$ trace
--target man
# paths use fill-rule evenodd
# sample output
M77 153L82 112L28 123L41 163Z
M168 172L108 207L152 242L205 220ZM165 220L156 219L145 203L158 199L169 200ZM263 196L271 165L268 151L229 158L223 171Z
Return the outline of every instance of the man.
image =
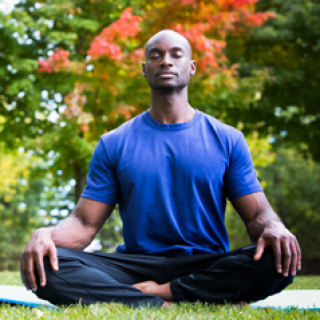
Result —
M301 269L301 255L298 241L285 227L270 206L257 179L248 149L240 132L189 106L187 88L190 78L196 72L196 62L191 59L191 49L187 39L172 31L164 30L152 37L148 42L145 49L146 61L143 65L143 74L151 87L151 108L113 131L102 136L90 163L87 186L73 213L56 226L37 230L32 236L22 255L21 271L24 284L42 298L57 304L108 302L119 302L136 307L140 305L165 305L170 301L205 301L213 303L235 303L255 301L280 291L291 283L297 269ZM118 202L123 224L124 244L118 247L117 254L90 254L80 250L87 246L110 215ZM246 225L249 235L255 244L230 252L224 221L226 197L228 197Z

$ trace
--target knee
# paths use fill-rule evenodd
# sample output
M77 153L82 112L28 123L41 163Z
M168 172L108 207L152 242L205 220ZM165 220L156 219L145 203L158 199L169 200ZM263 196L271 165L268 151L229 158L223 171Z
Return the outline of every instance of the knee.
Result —
M275 264L275 260L273 251L271 247L267 247L260 261L259 266L259 274L262 281L268 286L272 288L273 294L281 291L293 282L294 276L291 275L285 276L281 273L277 272Z
M47 256L46 255L43 259L43 266L47 281L48 284L48 278L50 281L50 274L52 270L51 265ZM40 286L40 280L39 275L37 269L34 269L34 274L36 282L37 287L39 288ZM23 284L26 285L25 281L24 280L21 267L20 268L20 277ZM30 282L29 285L30 287Z
M274 253L272 248L271 247L267 247L261 259L261 267L265 273L267 273L270 277L275 276L275 277L280 276L283 278L287 278L292 279L295 277L289 275L288 277L282 275L282 273L279 273L276 268L275 259Z
M59 270L57 271L53 270L50 262L49 257L45 256L43 260L46 278L46 284L43 288L38 285L38 289L35 293L39 298L47 300L54 304L69 304L75 301L70 295L71 282L80 280L76 273L83 268L84 264L82 263L81 259L76 251L67 249L58 248L57 252L58 256ZM82 274L87 271L86 270L82 270ZM39 282L38 278L37 280L38 284Z
M254 261L251 265L250 278L245 289L242 293L241 298L244 301L255 301L264 299L269 296L277 293L281 291L291 284L295 276L285 276L282 274L277 272L275 265L274 255L271 247L267 247L263 255L260 260ZM249 283L251 280L251 286Z
M55 282L53 274L54 271L53 271L48 257L44 257L43 264L46 278L46 282L45 286L40 286L40 283L38 274L36 274L37 290L38 291L34 292L38 297L45 300L49 300L49 301L54 303L51 298L52 294L54 290Z
M49 257L45 256L43 262L46 278L46 282L45 286L40 286L38 275L37 278L37 288L38 288L36 292L34 292L38 298L45 300L57 305L60 304L68 304L70 303L69 299L66 299L63 292L65 288L65 282L60 274L69 270L61 261L59 256L59 272L52 269Z

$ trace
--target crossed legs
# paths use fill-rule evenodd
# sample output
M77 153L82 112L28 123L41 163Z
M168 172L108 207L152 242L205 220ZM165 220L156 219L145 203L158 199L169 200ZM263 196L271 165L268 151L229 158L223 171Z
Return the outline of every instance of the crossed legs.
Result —
M134 286L143 292L161 297L165 300L172 300L176 302L187 301L197 301L197 300L220 304L227 302L240 304L264 299L270 295L280 292L293 281L293 276L284 277L282 274L277 273L274 264L273 253L271 247L267 249L261 260L257 261L253 261L256 245L251 245L226 254L211 256L213 255L203 255L195 258L191 266L195 270L182 276L173 275L173 280L164 284L158 284L154 281L150 281L139 283ZM172 265L168 264L171 269L175 265L174 269L178 270L188 265L187 261L182 261L186 258L177 258L178 261L171 261ZM197 269L195 265L201 261Z
M35 293L38 297L49 301L54 304L72 304L77 303L90 304L100 302L111 302L122 303L132 307L147 306L160 306L164 303L163 299L157 297L152 295L143 293L131 285L145 279L138 276L144 264L142 259L139 263L139 255L135 261L132 256L128 256L117 254L95 254L58 248L59 267L59 271L53 271L46 256L44 262L46 272L47 282L46 287L40 287L38 283L38 289ZM150 268L154 267L154 262L150 258L149 263Z
M40 298L48 300L55 304L72 304L81 301L84 305L99 302L119 302L133 307L146 306L162 306L166 300L172 300L176 302L197 300L220 304L225 302L233 303L257 301L280 291L292 282L293 276L286 277L277 273L274 264L272 249L267 247L262 258L258 261L253 260L255 245L251 245L226 254L206 254L184 257L163 257L129 254L95 254L65 249L58 249L59 265L59 271L52 271L47 258L44 259L47 278L47 285L38 289L36 293Z

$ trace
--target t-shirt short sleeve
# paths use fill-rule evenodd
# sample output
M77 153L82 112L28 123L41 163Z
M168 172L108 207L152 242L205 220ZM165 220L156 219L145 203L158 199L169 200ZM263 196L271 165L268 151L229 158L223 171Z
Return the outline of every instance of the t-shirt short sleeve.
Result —
M107 149L102 138L101 138L95 150L89 165L89 169L87 177L87 185L85 189L82 194L82 197L91 199L109 204L115 205L118 201L119 195L119 184L117 180L114 162Z
M241 133L231 153L229 161L229 165L226 171L225 178L225 182L226 192L229 199L230 200L249 194L261 191L263 191L263 189L258 181L256 172L253 167L252 159L247 145L244 138L243 134Z

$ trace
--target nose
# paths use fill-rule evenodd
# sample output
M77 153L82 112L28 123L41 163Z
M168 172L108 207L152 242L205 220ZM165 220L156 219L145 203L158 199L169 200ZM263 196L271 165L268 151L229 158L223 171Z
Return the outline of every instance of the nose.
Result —
M173 65L173 64L170 58L170 53L166 53L166 55L165 53L161 62L161 67L172 67Z

